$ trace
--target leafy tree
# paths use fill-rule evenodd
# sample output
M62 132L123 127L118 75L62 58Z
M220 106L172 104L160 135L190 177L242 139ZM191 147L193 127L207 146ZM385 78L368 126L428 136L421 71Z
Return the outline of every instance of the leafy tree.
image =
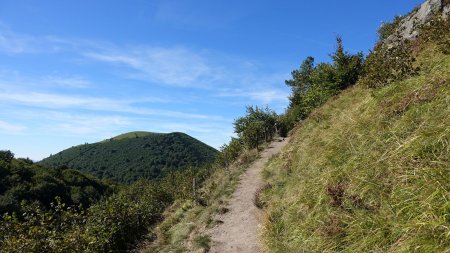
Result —
M11 151L7 150L4 150L0 151L0 161L3 161L7 163L10 163L14 157L14 155Z
M302 94L307 92L308 90L312 85L312 83L311 76L314 71L314 58L310 56L308 56L302 63L299 70L293 70L291 73L293 79L287 80L285 81L286 85L290 86L292 89L293 93L298 93Z
M276 128L275 127L277 117L276 113L267 107L264 109L258 107L248 106L246 110L246 115L241 117L235 120L234 125L235 131L238 135L249 148L258 148L261 143L270 141L275 133Z
M25 159L17 159L14 158L8 163L0 159L0 215L6 212L21 212L21 202L33 202L44 208L48 208L57 196L63 201L68 204L81 204L85 206L89 206L98 201L104 196L109 195L113 189L112 185L83 174L77 171L71 170L67 168L52 169L35 164L31 164Z
M313 109L323 104L332 96L337 94L342 90L356 83L360 76L362 71L364 58L362 53L351 54L344 49L342 38L338 36L336 39L336 50L330 56L333 63L324 63L314 64L314 58L310 56L303 61L299 69L291 72L292 79L285 81L286 85L290 86L292 90L292 94L289 98L290 102L289 107L285 114L286 115L283 119L283 125L292 128L296 121L306 118Z
M363 58L363 54L360 52L354 55L351 54L344 50L342 39L339 35L336 39L337 46L336 50L331 56L333 64L335 75L334 79L335 79L336 88L341 90L346 88L351 85L355 84L359 77L362 71Z

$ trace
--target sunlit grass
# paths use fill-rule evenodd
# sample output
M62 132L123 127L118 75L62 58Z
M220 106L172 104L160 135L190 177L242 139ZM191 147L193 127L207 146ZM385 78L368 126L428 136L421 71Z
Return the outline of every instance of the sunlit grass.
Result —
M262 197L269 204L264 221L263 238L267 252L450 252L450 57L430 47L418 57L417 62L423 71L419 75L377 90L371 90L357 86L347 90L339 96L318 109L294 131L291 142L279 156L271 160L262 174L273 187Z

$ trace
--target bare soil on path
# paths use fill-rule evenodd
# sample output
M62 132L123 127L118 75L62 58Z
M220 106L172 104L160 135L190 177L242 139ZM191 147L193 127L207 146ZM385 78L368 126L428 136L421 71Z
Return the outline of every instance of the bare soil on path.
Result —
M206 232L211 236L212 244L209 252L216 253L257 253L262 252L259 237L259 228L262 211L257 208L253 203L254 193L264 184L261 174L262 169L271 157L279 152L288 142L288 138L284 139L276 139L261 153L261 157L253 163L241 177L238 187L234 193L227 208L230 210L226 213L221 215L217 215L216 219L224 222Z

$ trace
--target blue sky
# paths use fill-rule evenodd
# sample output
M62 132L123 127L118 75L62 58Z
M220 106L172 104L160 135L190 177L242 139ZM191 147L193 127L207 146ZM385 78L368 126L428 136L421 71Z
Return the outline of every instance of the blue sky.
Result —
M232 120L244 114L246 105L268 105L280 114L287 107L289 91L284 82L305 57L312 55L319 61L329 61L328 56L334 49L335 35L342 35L347 50L368 52L376 39L376 30L382 22L391 20L394 15L406 13L422 2L397 0L343 1L328 0L318 1L288 0L284 1L264 0L255 1L217 0L130 0L126 1L98 0L57 1L41 0L0 0L0 149L9 149L19 157L28 157L38 160L77 144L99 141L124 132L140 130L159 132L185 132L216 148L227 142L233 134Z

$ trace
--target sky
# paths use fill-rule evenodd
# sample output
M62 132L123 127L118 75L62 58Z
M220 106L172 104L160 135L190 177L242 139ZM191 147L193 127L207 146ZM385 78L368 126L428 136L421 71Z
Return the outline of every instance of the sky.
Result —
M289 88L283 83L307 56L313 56L317 62L329 62L329 54L335 50L335 36L342 36L346 50L353 53L361 51L367 54L377 39L376 30L383 21L390 21L395 15L407 13L423 1L385 0L328 0L316 1L294 0L129 0L125 1L113 0L0 0L0 150L10 150L18 157L28 157L36 161L75 145L96 142L128 131L184 132L218 149L233 136L233 120L245 114L246 105L268 106L278 113L283 113L288 104Z

